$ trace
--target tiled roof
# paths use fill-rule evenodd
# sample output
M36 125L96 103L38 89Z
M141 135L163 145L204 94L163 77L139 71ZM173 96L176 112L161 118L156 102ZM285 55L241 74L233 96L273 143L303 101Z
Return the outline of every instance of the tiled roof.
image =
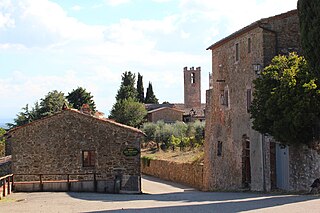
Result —
M179 112L184 113L184 111L176 108L170 107L163 107L155 109L147 112L149 113L147 114L152 113L166 109L173 110Z
M122 124L106 118L100 118L85 114L75 109L66 109L51 115L47 116L29 123L21 126L16 127L10 130L8 133L10 133L23 128L27 126L30 126L41 122L48 119L52 119L51 118L63 113L68 112L76 113L82 116L86 116L96 120L99 122L103 122L112 124L120 127L125 128L132 131L145 135L142 131L136 128Z
M243 28L224 38L213 44L209 47L206 50L212 49L211 50L216 48L237 37L257 27L263 27L261 26L264 22L268 22L273 20L286 18L297 14L298 11L296 9L294 10L288 11L288 12L277 15L270 17L261 19Z

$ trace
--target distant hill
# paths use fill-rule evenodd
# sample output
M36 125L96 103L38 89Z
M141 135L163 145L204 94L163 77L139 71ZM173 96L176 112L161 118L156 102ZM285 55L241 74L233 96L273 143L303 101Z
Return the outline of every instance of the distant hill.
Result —
M4 129L8 128L6 124L9 123L13 123L13 120L11 119L0 119L0 127L2 128L6 128Z

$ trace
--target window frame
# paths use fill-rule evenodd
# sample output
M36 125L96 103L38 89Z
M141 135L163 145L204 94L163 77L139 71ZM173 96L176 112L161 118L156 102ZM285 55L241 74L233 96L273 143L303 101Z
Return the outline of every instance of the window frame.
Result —
M217 156L221 157L222 155L222 141L218 141L217 146Z
M250 36L248 39L248 53L251 53L252 49L252 40Z
M247 107L246 105L247 111L247 113L250 113L250 109L252 102L252 90L251 88L247 88L246 93L246 103Z
M190 75L191 79L191 81L190 79L191 84L195 84L195 74L193 71Z
M240 59L240 52L239 43L236 43L235 46L235 60L237 63Z
M86 168L90 168L95 167L96 161L96 154L95 150L82 150L82 167ZM87 153L87 156L84 155Z

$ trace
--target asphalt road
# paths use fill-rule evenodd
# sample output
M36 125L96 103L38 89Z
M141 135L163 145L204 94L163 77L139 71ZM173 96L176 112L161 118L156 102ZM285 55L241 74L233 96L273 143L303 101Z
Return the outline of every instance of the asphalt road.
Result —
M287 212L293 213L296 212L320 212L320 197L314 196L282 195L274 195L251 193L233 193L211 192L200 192L188 187L150 177L143 177L143 188L144 194L137 195L86 193L51 193L47 192L37 193L15 193L9 196L4 200L0 201L0 213L6 212L10 213L29 212L94 212L98 213L103 212L190 212L194 213L201 212Z

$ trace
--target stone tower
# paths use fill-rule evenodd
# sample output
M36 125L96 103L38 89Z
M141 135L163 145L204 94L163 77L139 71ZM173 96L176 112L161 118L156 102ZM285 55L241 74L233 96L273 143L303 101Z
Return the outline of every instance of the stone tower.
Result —
M195 70L192 66L188 71L188 67L184 67L184 100L185 108L200 108L201 106L201 67L197 67Z

